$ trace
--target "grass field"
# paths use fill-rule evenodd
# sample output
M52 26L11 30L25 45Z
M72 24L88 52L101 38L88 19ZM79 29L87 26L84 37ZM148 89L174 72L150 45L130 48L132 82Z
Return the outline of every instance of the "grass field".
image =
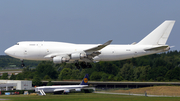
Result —
M64 95L65 94L59 95L53 95L41 96L35 95L37 96L29 95L0 95L0 100L11 101L61 101L59 100L64 101L121 101L119 100L124 101L180 101L180 97L153 97L137 96L129 96L119 95L103 94L88 93L84 94L86 93L70 93L72 94Z
M160 95L175 96L180 96L180 86L154 86L152 87L146 87L134 89L124 90L116 90L110 91L108 92L123 93L127 93L140 94L144 94L145 92L150 95Z

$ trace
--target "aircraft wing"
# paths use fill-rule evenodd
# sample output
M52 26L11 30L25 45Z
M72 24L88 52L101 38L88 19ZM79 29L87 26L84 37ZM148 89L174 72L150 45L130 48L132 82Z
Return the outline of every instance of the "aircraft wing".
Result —
M96 55L102 54L98 51L100 50L108 45L113 41L111 40L107 41L106 43L98 45L98 46L88 49L84 50L82 50L85 54L86 52L87 57L81 60L88 62L91 62L93 57L98 56ZM55 54L50 54L45 56L44 58L52 58L58 56L67 57L65 58L70 58L71 54L74 54L72 53L53 53Z
M62 57L66 56L65 57L71 54L69 53L52 53L54 54L49 54L44 57L45 58L52 58L58 56L64 56Z
M80 91L82 89L80 88L76 88L78 89L72 88L74 89L55 89L54 92L62 91L66 92L70 92L72 90L76 90Z
M111 43L113 41L111 40L108 41L106 43L98 45L98 46L88 49L84 50L85 54L86 52L87 58L82 58L81 60L88 62L93 62L93 57L97 56L102 53L98 51L102 49Z
M105 43L101 45L99 45L95 47L85 50L83 50L87 53L92 53L97 51L100 50L108 45L113 41L111 40L110 40Z
M66 89L55 89L54 92L63 91Z

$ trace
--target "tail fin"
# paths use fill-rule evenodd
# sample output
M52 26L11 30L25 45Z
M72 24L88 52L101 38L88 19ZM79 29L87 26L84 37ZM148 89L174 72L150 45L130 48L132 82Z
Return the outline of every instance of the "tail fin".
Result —
M87 73L80 84L81 85L88 85L88 83L89 75Z
M167 40L174 25L175 21L173 20L167 20L165 21L155 29L143 39L138 43L136 44L139 45L165 45Z

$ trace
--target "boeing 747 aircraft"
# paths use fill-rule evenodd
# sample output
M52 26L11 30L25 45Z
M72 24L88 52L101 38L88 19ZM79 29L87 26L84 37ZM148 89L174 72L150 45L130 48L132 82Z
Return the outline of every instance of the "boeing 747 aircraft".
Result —
M64 63L64 62L69 63L75 63L76 67L78 68L82 67L83 68L87 67L91 67L90 63L92 62L105 61L114 61L121 60L138 57L167 51L171 48L166 44L166 42L174 25L175 21L171 20L166 20L138 43L133 43L129 45L110 45L112 41L113 40L110 40L103 44L77 44L60 42L40 41L27 41L19 42L15 45L5 50L5 53L10 56L20 59L22 62L22 66L24 66L23 60L50 60L57 64Z
M62 92L63 90L64 93L68 93L71 91L69 90L81 91L81 89L88 87L88 82L89 76L90 75L86 74L82 81L79 85L70 85L56 86L45 86L37 87L35 88L35 92L40 92L42 96L43 95L47 95L46 94L45 92L49 93L58 92Z

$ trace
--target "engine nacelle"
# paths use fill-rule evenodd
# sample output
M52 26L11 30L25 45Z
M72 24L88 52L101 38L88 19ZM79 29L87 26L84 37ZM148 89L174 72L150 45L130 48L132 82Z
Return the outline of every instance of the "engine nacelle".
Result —
M66 89L65 91L64 89L64 94L66 94L70 92L70 90Z
M74 60L79 60L79 59L87 57L86 54L80 53L74 53L72 54L71 55L71 59Z
M63 62L68 62L70 60L66 58L61 56L57 56L53 58L53 62L56 64L65 63Z
M74 90L80 92L82 90L80 89L76 89Z

